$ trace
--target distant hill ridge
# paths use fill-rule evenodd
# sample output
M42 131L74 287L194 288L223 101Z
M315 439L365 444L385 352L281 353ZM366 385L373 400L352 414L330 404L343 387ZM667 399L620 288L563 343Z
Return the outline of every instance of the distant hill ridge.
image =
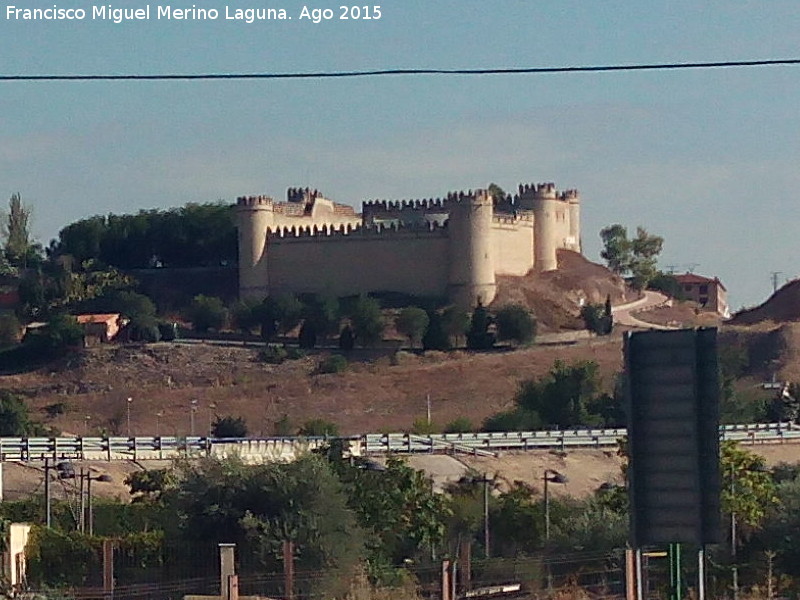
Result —
M769 321L777 323L796 321L800 321L800 278L787 283L759 306L737 312L727 323L733 325L749 325Z

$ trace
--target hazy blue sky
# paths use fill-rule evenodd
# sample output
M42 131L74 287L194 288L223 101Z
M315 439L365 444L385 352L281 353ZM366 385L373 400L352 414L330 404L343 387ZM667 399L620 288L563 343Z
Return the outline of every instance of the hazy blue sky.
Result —
M68 222L98 213L126 212L265 193L281 199L289 186L313 186L337 201L357 204L366 199L430 197L496 182L508 190L523 182L554 181L561 188L579 188L583 198L583 238L587 256L598 259L600 229L607 224L642 225L666 239L661 265L700 264L696 272L721 278L730 291L733 308L761 302L771 293L770 271L782 271L781 279L797 276L797 191L800 186L800 66L703 71L535 75L386 77L353 80L149 82L0 82L0 201L18 191L35 209L35 233L45 245ZM219 21L156 21L157 2L151 2L151 20L122 23L90 20L93 3L83 0L56 2L59 8L82 8L90 12L85 21L9 21L8 4L29 8L53 7L54 1L2 0L0 19L0 74L113 74L306 71L397 68L475 68L800 58L800 3L795 0L746 1L390 0L381 6L381 20L312 22L298 20L302 7L338 9L342 2L229 1L233 8L285 8L293 20L247 23L224 20L225 0L197 0L195 6L221 10ZM144 8L145 0L112 3L114 8Z

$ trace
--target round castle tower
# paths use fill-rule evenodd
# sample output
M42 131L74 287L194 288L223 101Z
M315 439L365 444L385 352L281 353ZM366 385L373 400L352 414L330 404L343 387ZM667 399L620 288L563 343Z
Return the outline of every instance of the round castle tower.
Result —
M269 230L275 223L273 200L265 195L255 197L241 197L237 199L236 216L238 228L239 248L239 290L241 299L252 298L260 300L266 297L269 292L269 283L267 263L267 235Z
M456 305L467 308L472 307L479 303L487 305L494 299L496 292L496 284L494 264L491 245L491 231L493 212L493 200L486 190L478 190L455 196L448 202L449 214L447 225L449 241L449 263L448 296Z
M551 271L557 269L557 261L556 252L558 245L557 209L559 205L556 189L553 183L538 184L533 191L534 233L534 267L537 272Z
M569 206L569 234L572 247L570 248L578 253L582 252L580 224L580 196L578 190L568 190L564 192L564 197L567 201Z

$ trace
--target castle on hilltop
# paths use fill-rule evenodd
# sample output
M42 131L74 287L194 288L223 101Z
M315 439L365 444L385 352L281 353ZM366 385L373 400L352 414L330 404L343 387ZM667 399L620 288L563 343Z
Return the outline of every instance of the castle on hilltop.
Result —
M390 292L421 296L444 296L464 307L490 303L495 297L497 275L523 276L532 270L539 272L555 270L557 249L580 251L580 199L577 190L558 191L553 183L520 186L517 195L496 199L486 190L452 193L443 198L408 201L364 201L361 215L349 206L332 202L316 190L289 188L286 203L264 196L238 198L236 206L239 241L239 297L257 299L284 293L319 293L339 296L374 292Z

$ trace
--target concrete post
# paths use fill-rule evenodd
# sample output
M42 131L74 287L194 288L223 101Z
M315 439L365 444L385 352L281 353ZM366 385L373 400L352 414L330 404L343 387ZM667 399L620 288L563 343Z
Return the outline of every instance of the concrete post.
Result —
M459 554L459 558L461 573L461 589L462 593L465 593L471 589L471 540L462 540L460 544Z
M285 596L285 600L294 600L294 543L290 540L284 540L283 545L284 580Z
M103 594L104 600L113 600L115 583L114 572L114 551L113 540L106 539L103 542L102 550L103 554Z
M441 596L442 600L451 600L451 596L450 593L451 589L450 582L450 561L446 560L442 562L441 573Z
M235 544L229 543L219 543L220 565L220 595L223 600L230 600L229 593L229 578L235 574Z

